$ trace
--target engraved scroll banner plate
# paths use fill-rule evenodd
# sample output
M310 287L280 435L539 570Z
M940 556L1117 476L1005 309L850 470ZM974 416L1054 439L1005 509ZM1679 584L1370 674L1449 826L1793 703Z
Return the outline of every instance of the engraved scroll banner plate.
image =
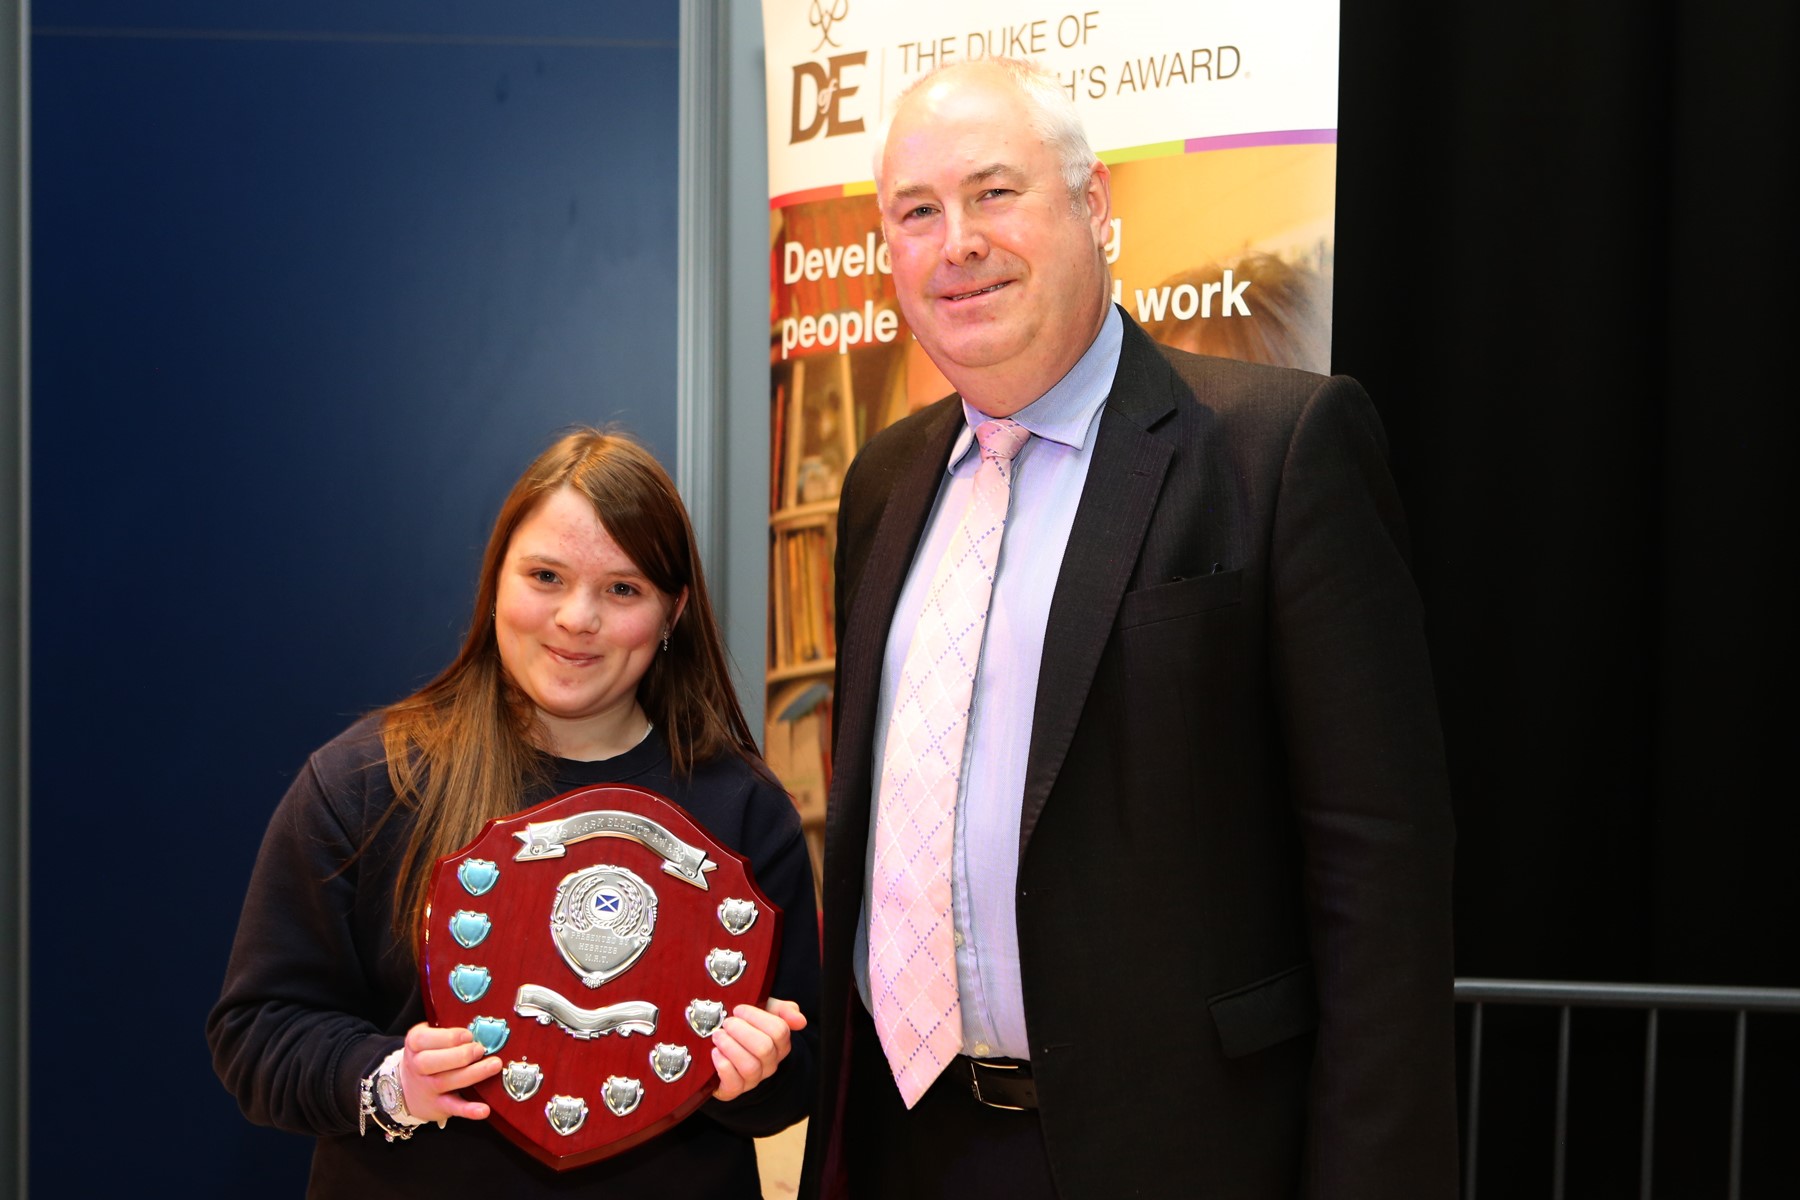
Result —
M574 1168L617 1154L664 1131L697 1109L718 1085L707 1036L736 1003L766 1003L780 942L781 912L756 888L744 858L720 844L673 801L640 787L602 785L578 789L486 826L474 843L435 864L425 925L422 971L427 1017L434 1026L465 1026L504 1063L503 1073L470 1089L493 1110L489 1122L514 1143L554 1169Z

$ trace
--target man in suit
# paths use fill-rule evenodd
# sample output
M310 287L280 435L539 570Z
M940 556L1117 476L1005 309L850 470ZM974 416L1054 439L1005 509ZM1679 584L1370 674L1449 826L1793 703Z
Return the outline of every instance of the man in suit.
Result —
M1103 250L1111 188L1061 87L1028 65L992 60L953 65L919 82L897 105L876 163L878 201L900 304L912 331L958 392L875 436L851 466L839 506L836 743L826 842L822 1100L808 1133L805 1197L1452 1197L1455 1186L1449 807L1428 662L1381 425L1357 383L1158 348L1114 305ZM968 706L948 766L954 800L947 860L890 872L881 810L927 754L897 723L917 685L908 652L940 601L933 582L989 467L973 431L1001 417L1022 425L991 587ZM893 925L889 904L918 901L934 868L952 903L937 969L955 984L948 1008L922 1005L920 975L892 974L884 959L894 941L908 940L906 971L934 954L913 916Z

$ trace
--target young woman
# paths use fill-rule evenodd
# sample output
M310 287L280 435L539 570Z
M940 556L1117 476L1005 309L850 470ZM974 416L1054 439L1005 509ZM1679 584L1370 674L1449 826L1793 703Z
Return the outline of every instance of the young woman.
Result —
M814 1048L802 1010L815 1002L818 969L812 876L796 812L761 761L733 690L686 512L669 477L648 453L627 438L585 429L556 440L524 473L505 500L484 554L471 629L456 660L421 691L358 722L312 756L275 812L255 867L221 997L207 1021L216 1071L252 1121L316 1136L309 1196L421 1196L760 1197L753 1141L805 1117L815 1087ZM464 1029L425 1025L416 938L433 863L473 840L485 823L576 787L612 781L666 794L750 863L759 887L786 912L781 956L767 1009L739 1004L713 1037L719 1088L697 1113L648 1143L590 1166L556 1173L487 1127L488 1106L459 1092L502 1068Z

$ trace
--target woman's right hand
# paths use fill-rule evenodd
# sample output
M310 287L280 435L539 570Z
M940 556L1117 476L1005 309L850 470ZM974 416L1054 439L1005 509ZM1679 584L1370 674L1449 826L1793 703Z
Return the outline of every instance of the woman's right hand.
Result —
M400 1065L400 1078L409 1112L420 1120L438 1122L451 1116L482 1121L490 1115L489 1105L460 1096L458 1091L499 1074L503 1064L497 1055L487 1054L467 1027L442 1028L420 1023L408 1030Z

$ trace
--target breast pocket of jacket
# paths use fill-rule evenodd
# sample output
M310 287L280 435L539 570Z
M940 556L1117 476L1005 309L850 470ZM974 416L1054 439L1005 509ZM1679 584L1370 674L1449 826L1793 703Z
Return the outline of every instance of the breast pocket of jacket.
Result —
M1118 624L1121 630L1132 631L1148 628L1239 603L1242 595L1243 571L1239 569L1196 576L1133 590L1123 597Z
M1128 592L1123 599L1118 623L1128 687L1139 695L1153 687L1171 703L1199 677L1217 678L1223 664L1217 656L1232 653L1231 647L1241 639L1243 572L1239 570L1193 577Z

